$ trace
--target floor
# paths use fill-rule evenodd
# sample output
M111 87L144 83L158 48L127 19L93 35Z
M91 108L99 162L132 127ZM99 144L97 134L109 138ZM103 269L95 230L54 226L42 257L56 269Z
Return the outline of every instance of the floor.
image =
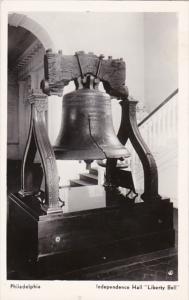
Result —
M102 265L95 268L87 269L83 270L83 274L79 279L86 280L122 280L131 281L135 280L140 281L174 281L178 280L177 275L177 255L175 249L167 249L159 251L132 257L122 260L107 264ZM71 279L78 276L76 271L75 274L70 274Z
M174 281L178 280L178 275L177 271L178 267L177 254L178 223L178 213L176 209L174 209L174 216L175 240L175 247L141 255L136 256L110 262L105 262L100 265L86 268L81 270L76 271L66 274L66 278L70 278L70 280L78 279L81 280L122 280L131 281L135 280L140 281ZM7 278L12 280L21 279L26 279L25 273L20 271L15 265L11 263L12 259L10 256L7 263ZM19 185L19 181L18 176L13 176L16 169L18 173L19 167L15 165L8 173L8 191L13 192L17 190ZM48 280L54 280L52 279L65 280L65 274L61 274L59 271L55 276L47 274L41 279ZM31 274L31 277L27 277L27 279L33 279ZM17 179L15 182L15 177Z

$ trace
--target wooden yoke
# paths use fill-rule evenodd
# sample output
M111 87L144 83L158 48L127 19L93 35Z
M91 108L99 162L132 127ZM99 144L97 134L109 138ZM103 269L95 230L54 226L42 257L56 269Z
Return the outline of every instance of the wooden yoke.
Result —
M122 58L118 59L113 59L110 57L107 59L103 59L104 55L97 56L92 53L85 54L83 51L76 52L76 55L63 55L61 51L57 53L52 53L52 51L48 50L44 58L45 80L41 82L41 87L44 93L48 95L56 95L61 96L63 91L64 86L68 85L70 81L74 81L76 84L76 89L80 79L82 84L85 84L88 76L92 76L94 79L94 84L97 84L101 81L103 84L105 90L110 96L118 98L127 98L128 94L127 89L125 85L125 63Z

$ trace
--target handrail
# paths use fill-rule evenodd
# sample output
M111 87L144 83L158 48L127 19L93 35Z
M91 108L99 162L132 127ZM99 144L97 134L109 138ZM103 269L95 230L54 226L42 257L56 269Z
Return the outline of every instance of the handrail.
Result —
M150 113L140 122L139 121L138 127L140 126L145 122L153 115L163 106L175 96L178 92L178 88L173 92L159 105Z

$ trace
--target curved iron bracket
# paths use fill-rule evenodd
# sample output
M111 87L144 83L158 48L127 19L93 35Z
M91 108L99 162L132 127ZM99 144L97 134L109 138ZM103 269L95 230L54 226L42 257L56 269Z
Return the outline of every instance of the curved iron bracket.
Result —
M118 138L122 144L126 144L126 143L129 138L131 142L142 163L144 174L144 192L141 196L142 200L149 202L161 198L158 192L158 173L156 163L154 158L148 147L144 141L140 133L137 125L136 114L136 109L137 101L130 100L128 101L121 101L120 104L122 108L122 117L120 127L118 133Z
M21 191L18 193L23 196L34 195L39 194L42 178L42 174L40 174L40 180L38 179L38 183L37 187L34 187L34 183L36 174L34 161L37 150L38 150L40 157L42 165L45 181L45 202L42 208L47 213L51 213L59 211L62 211L59 205L59 180L55 157L54 152L49 140L46 127L45 114L47 110L47 96L43 94L40 90L34 90L28 99L31 105L31 113L30 126L28 138L25 150L22 164L21 179Z

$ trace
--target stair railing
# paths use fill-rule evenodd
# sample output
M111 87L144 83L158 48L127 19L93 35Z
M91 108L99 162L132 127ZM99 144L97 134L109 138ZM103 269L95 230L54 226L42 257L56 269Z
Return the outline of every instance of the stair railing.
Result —
M177 89L172 93L159 105L141 121L140 121L138 125L142 136L156 160L157 166L164 164L169 157L168 156L171 151L176 155L177 125L177 99L178 89ZM132 168L135 180L139 186L139 189L142 188L142 180L143 174L141 165L137 155L134 150L131 149L132 159Z

